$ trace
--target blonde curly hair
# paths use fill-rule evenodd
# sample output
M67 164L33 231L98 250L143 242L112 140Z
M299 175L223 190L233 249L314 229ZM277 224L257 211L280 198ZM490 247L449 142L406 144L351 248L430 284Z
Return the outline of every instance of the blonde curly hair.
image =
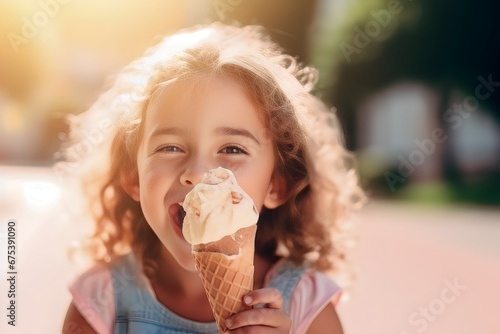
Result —
M95 233L90 237L93 247L88 249L94 261L108 261L131 250L141 259L147 274L152 276L161 242L146 222L139 203L135 202L122 187L122 176L136 168L137 151L142 135L145 112L152 96L161 87L182 79L206 75L227 75L239 80L248 91L258 109L274 144L276 164L274 173L285 181L287 198L284 204L273 210L263 209L259 218L256 245L256 252L272 261L284 255L297 264L306 264L322 271L331 271L337 278L344 270L346 248L351 238L348 229L350 213L365 201L353 165L353 157L344 147L341 129L334 112L310 93L316 81L316 72L312 68L300 66L294 58L285 54L264 32L262 28L254 26L239 27L211 24L181 31L164 39L156 46L148 50L143 57L133 62L119 74L114 85L87 111L72 118L70 136L72 144L66 148L66 166L71 166L71 171L81 177L95 223ZM91 144L82 148L83 141L97 131Z

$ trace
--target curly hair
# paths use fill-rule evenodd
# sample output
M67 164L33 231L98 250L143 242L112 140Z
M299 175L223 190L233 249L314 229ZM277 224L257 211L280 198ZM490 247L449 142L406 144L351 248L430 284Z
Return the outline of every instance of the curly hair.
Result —
M276 162L274 176L279 177L286 186L286 201L276 209L262 209L258 223L255 251L272 261L283 255L298 264L307 264L320 270L340 274L345 261L346 247L350 239L347 229L351 212L362 204L364 199L353 164L353 157L344 147L342 133L334 112L310 93L316 81L315 69L299 65L293 57L286 55L264 32L262 28L254 26L240 27L212 24L182 31L166 38L124 69L118 76L114 85L87 111L73 118L70 134L73 144L66 148L67 163L71 161L72 171L81 176L95 222L95 231L91 238L94 246L90 251L94 261L106 261L131 250L141 259L147 274L153 274L155 267L155 259L161 243L146 221L139 203L134 201L122 187L122 177L136 168L137 152L143 131L145 113L152 96L163 87L184 80L216 75L229 76L241 82L257 107L266 130L266 138L273 142ZM75 154L82 141L100 125L99 137L81 154Z

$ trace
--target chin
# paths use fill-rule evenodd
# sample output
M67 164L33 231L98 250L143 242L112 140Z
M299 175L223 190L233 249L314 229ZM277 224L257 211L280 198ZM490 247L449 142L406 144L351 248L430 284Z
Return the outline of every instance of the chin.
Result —
M191 245L187 244L187 247L182 247L182 249L172 254L177 264L182 268L187 271L197 272L196 271L195 267L195 263L191 250Z
M189 258L183 258L178 260L178 264L185 270L191 272L197 272L196 268L195 267L195 263L193 258L191 254L190 253Z
M179 241L167 240L161 240L162 245L160 253L161 260L167 267L177 266L187 271L196 271L194 263L194 259L191 250L191 246L185 241L181 244L179 244ZM173 244L173 247L166 246L166 244Z

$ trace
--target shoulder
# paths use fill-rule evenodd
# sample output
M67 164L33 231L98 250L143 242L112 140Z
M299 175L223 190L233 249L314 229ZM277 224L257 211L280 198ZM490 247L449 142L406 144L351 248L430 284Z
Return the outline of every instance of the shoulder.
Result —
M321 311L312 321L310 325L303 330L307 330L307 334L318 334L322 333L335 334L343 334L343 329L341 323L334 306L331 302L324 307Z
M96 332L101 333L110 333L114 323L115 314L114 293L110 267L106 264L96 264L81 273L69 283L69 290L73 299L71 308L74 308L73 312L77 311Z
M82 315L72 302L69 307L67 311L66 316L64 320L62 331L63 334L75 333L77 332L81 334L93 334L97 333L95 328L91 326L88 322ZM108 333L100 331L99 333Z
M332 313L332 310L336 316L335 308L342 293L341 288L329 277L322 273L312 269L308 269L303 274L294 289L290 302L290 316L294 324L294 332L299 333L305 333L318 316L326 312Z

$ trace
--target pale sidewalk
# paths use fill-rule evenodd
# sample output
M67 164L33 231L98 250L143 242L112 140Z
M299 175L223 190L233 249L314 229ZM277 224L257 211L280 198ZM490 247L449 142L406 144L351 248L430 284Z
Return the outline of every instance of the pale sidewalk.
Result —
M448 207L427 207L380 202L375 202L365 208L358 219L360 227L360 242L353 255L353 260L358 272L358 278L352 289L352 300L343 304L338 308L348 334L412 334L416 333L437 334L499 334L500 328L500 211L491 209Z
M500 211L474 208L431 208L374 201L363 210L358 218L360 242L352 255L359 277L353 286L351 299L338 307L347 334L500 334ZM70 197L60 193L59 184L51 170L46 168L16 168L0 166L0 231L4 236L6 220L16 218L18 227L18 304L17 327L6 326L6 318L0 322L0 333L34 333L51 334L60 333L60 327L70 299L66 286L68 281L80 268L66 260L66 250L73 240L79 238L89 227L80 219L64 213L63 206L75 210ZM3 310L7 302L5 278L0 279L0 305ZM5 273L5 244L2 239L0 254L0 266Z

